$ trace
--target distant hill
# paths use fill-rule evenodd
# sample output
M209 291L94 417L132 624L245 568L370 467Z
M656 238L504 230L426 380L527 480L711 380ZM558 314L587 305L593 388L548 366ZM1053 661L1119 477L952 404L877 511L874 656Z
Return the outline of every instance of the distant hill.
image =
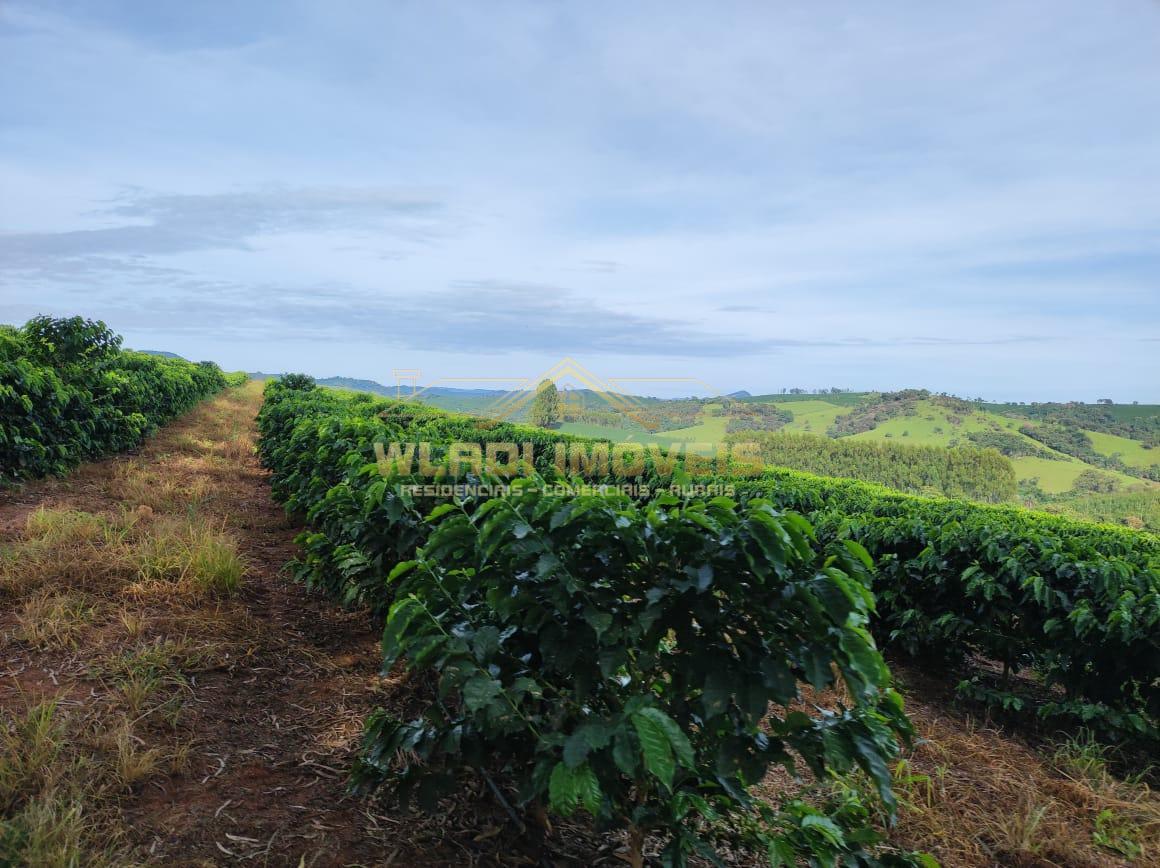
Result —
M818 455L796 456L794 466L833 460L825 438L847 441L842 453L855 451L857 442L934 447L965 455L973 449L995 449L1013 466L1019 489L1018 500L1027 505L1099 520L1160 529L1160 405L1057 403L1005 404L966 400L914 388L897 392L807 391L800 389L756 396L743 389L718 397L663 399L650 396L625 396L634 407L626 415L623 404L591 389L563 389L566 417L559 429L568 433L641 443L721 442L727 434L767 436L770 431L819 435ZM419 389L414 400L449 411L489 416L498 399L511 395L508 390L435 386ZM337 376L317 379L319 385L368 392L388 397L409 394L409 386L387 385L371 380ZM518 395L509 404L511 421L523 421L529 402ZM870 457L879 453L871 449L863 472L841 474L882 481ZM662 421L661 427L641 428L641 416ZM279 375L256 372L248 376L260 380ZM741 410L754 405L772 405L767 409Z
M185 360L184 357L178 354L167 351L152 350L146 349L141 349L134 352L139 352L144 354L161 357Z
M396 388L392 386L387 386L376 381L370 380L336 376L325 378L316 378L315 382L319 385L328 387L348 389L356 391L364 391L395 398ZM279 377L283 374L260 372L248 372L248 378L255 380L265 380Z

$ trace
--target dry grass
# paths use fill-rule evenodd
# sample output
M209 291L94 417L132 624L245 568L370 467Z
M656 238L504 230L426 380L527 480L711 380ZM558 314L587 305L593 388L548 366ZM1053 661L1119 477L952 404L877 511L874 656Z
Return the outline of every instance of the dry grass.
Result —
M231 432L230 437L221 443L217 448L217 453L226 460L233 463L243 460L253 455L256 450L254 439L248 432L240 431Z
M138 596L159 585L193 594L229 595L239 590L246 570L235 537L197 515L167 513L146 503L135 508L115 514L97 515L70 509L41 509L29 515L24 537L0 556L0 594L9 597L28 597L47 587L39 602L26 604L47 615L64 607L74 589L104 594L131 585L131 593ZM61 596L50 589L60 585L63 578L71 592Z
M929 851L947 865L963 866L1022 865L1064 866L1068 868L1130 864L1160 864L1160 798L1140 780L1123 781L1110 774L1102 750L1092 742L1067 742L1050 759L1001 731L977 726L962 715L947 715L925 705L908 709L923 739L896 772L899 801L905 807L890 837L899 844Z
M118 806L124 798L158 775L189 769L194 748L186 737L179 746L170 742L189 694L189 675L220 663L222 626L213 601L239 592L246 569L236 539L213 509L224 481L238 474L238 457L252 455L253 444L242 421L254 410L252 396L240 404L227 397L195 409L186 432L162 433L137 457L83 467L56 487L64 496L27 514L22 534L0 549L0 597L8 611L8 630L0 630L0 638L42 656L44 672L67 670L92 681L76 688L80 701L62 687L58 698L45 698L45 685L34 679L26 688L0 683L0 865L66 866L120 864L133 861Z
M128 553L130 562L136 568L138 588L159 583L180 586L207 593L232 594L240 587L245 568L237 549L236 540L199 520L163 518L154 522L148 534L142 535Z
M202 509L210 495L211 486L207 480L198 476L173 474L167 467L145 467L135 464L125 464L120 468L112 484L110 494L127 506L148 506L152 512L169 513L195 514Z
M24 603L17 616L16 638L40 648L76 648L78 638L94 617L94 608L84 595L66 592L44 591L36 594Z
M163 751L157 747L146 747L144 741L133 734L130 727L127 725L114 736L116 749L113 770L117 782L121 788L128 790L162 771Z
M23 715L0 711L0 828L0 865L68 866L113 864L117 853L117 832L103 815L105 808L102 783L94 772L97 767L67 726L67 721L57 702L50 701L32 705Z
M1145 784L1149 769L1126 780L1111 773L1107 748L1081 734L1050 749L1033 749L1014 734L980 724L965 713L929 700L942 695L920 676L899 670L896 674L915 675L906 710L916 728L916 743L894 764L892 775L899 811L893 821L882 810L878 821L887 841L899 848L929 852L943 865L958 868L1017 866L1024 868L1098 868L1133 865L1160 865L1160 796ZM758 796L775 805L788 795L812 800L823 796L829 788L853 789L870 805L878 800L867 778L858 773L821 785L792 778L783 768L774 767L757 789ZM850 700L839 690L817 692L806 688L800 708L834 708Z
M42 509L31 512L27 519L25 535L17 544L5 548L0 556L0 597L19 598L30 594L66 575L70 577L69 584L75 587L85 587L102 577L105 564L95 555L108 533L107 522L99 516L72 509Z
M173 762L189 762L184 747L169 752L159 746L149 746L134 730L134 723L111 708L85 709L79 704L57 699L31 703L23 713L0 712L0 865L64 866L127 864L124 830L118 824L117 795L131 790L171 767Z
M144 635L149 626L149 620L147 616L141 613L125 609L118 613L118 619L125 632L126 637L130 639L138 639Z

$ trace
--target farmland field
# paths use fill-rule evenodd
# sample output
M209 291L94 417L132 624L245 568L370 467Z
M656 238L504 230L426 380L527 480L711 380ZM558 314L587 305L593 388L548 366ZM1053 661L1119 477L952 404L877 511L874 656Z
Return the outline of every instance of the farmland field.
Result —
M639 428L628 429L623 427L604 426L595 424L572 422L565 422L560 424L556 430L565 433L581 436L608 439L620 442L644 442L649 433Z
M1018 430L1027 420L1002 414L1019 410L1017 405L973 404L964 412L929 399L917 401L908 413L879 422L870 429L850 436L855 441L924 445L946 448L975 445L970 436L1004 432L1026 451L1038 450L1054 455L1054 459L1031 454L1013 456L1010 460L1020 484L1036 486L1044 495L1057 499L1036 502L1042 508L1087 514L1079 504L1087 497L1101 496L1100 505L1089 513L1109 522L1143 520L1146 527L1158 527L1147 516L1155 515L1160 504L1160 484L1107 467L1095 466L1036 441ZM824 435L837 420L870 396L845 394L839 395L788 395L748 397L744 402L782 405L794 415L792 419L781 430ZM619 441L669 444L696 441L715 443L724 438L724 419L706 411L699 425L650 434L640 429L565 423L560 431ZM1160 461L1159 453L1134 439L1085 429L1096 453L1110 457L1115 455L1128 466L1145 470ZM1093 472L1125 496L1119 498L1074 490L1077 483ZM1114 415L1130 420L1156 416L1157 407L1132 405L1127 407L1113 406Z
M1153 484L1057 454L991 414L926 399L891 407L870 429L836 439L797 429L832 424L863 407L801 397L795 415L733 410L728 400L650 402L654 418L696 419L696 424L655 433L576 421L546 430L372 397L354 387L319 387L302 375L246 383L207 364L116 354L115 341L91 323L43 321L9 337L8 373L25 371L41 334L74 333L109 349L111 362L164 379L134 399L167 427L133 427L115 444L140 450L101 461L50 467L57 477L0 491L0 654L21 664L1 686L0 788L2 864L163 863L183 859L362 864L384 859L439 866L509 857L598 862L610 845L640 864L660 846L696 848L701 826L670 808L725 774L734 775L711 811L744 844L723 863L739 868L771 840L746 819L745 799L769 797L769 826L832 822L835 838L795 840L795 851L919 866L925 849L949 865L981 866L1005 850L1003 800L1028 792L1056 818L1039 832L1039 852L1106 863L1159 844L1160 802L1137 781L1115 778L1111 745L1136 758L1158 738L1150 614L1136 603L1153 593L1157 536L954 498L1008 502L1018 476L1036 478L1053 511L1148 529L1157 523ZM552 446L564 434L662 444L753 442L786 462L849 477L843 480L773 468L732 478L738 499L553 492L527 486L431 508L388 480L372 446L417 431L440 452L462 437L536 444L536 471L552 477ZM764 750L772 733L809 755L816 778L788 783ZM391 797L415 787L420 801L463 817L437 834ZM996 679L992 663L1067 685L1067 701L1043 701L1029 681ZM530 787L556 834L532 835L511 801ZM1060 460L952 446L977 431ZM1076 802L1058 794L1078 766L1099 771ZM1113 839L1075 834L1113 814L1129 825ZM677 471L650 453L643 477L662 489ZM912 497L854 480L861 475L948 498ZM1139 459L1133 439L1107 435L1091 443ZM980 710L1003 717L1004 730L975 731L969 720ZM1045 723L1056 733L1042 750L1019 741ZM101 367L71 366L57 376L99 382ZM608 807L652 789L634 816ZM954 782L933 795L922 781L952 773ZM782 659L781 643L798 634L813 637ZM285 797L255 799L253 780ZM1060 651L1091 666L1060 666ZM183 816L179 830L156 797ZM879 811L899 799L893 825ZM795 710L807 698L819 718Z
M2 652L30 662L18 684L0 681L0 692L14 750L29 750L20 721L47 719L67 749L24 786L0 828L27 828L38 812L87 804L87 818L68 828L70 851L87 862L136 860L148 863L198 857L208 862L252 856L294 865L307 853L316 864L368 863L390 857L405 864L456 864L465 850L481 861L516 851L598 861L605 839L582 818L553 819L554 835L546 841L520 835L486 787L464 786L444 805L460 819L438 830L389 804L344 797L345 776L359 758L363 722L375 708L413 708L422 697L422 683L399 669L379 678L379 631L363 609L344 610L288 581L282 571L299 528L273 504L252 450L261 387L253 383L202 405L152 438L139 455L84 466L71 476L0 496L0 528L5 562L25 565L17 572L0 568L0 590L11 603ZM989 865L982 841L1001 840L1009 818L1001 806L1030 793L1053 817L1036 832L1042 852L1116 865L1119 857L1081 833L1101 811L1116 810L1139 825L1160 808L1148 795L1109 776L1099 783L1069 777L1101 749L1077 740L1041 752L1026 747L1013 732L974 728L949 686L898 659L891 665L906 694L906 710L922 741L906 751L893 785L903 806L896 826L882 829L890 846L929 850L948 866ZM232 553L216 566L174 567L143 584L126 558L142 557L193 528L206 528L202 543ZM93 587L66 557L91 526L120 527L125 515L135 516L128 537L103 537L84 559L106 577ZM227 570L230 556L242 565L240 580L215 588L212 570ZM95 696L83 718L66 699L81 692ZM776 793L785 783L773 771L754 793ZM1062 782L1081 789L1083 801L1060 797ZM253 781L284 794L283 798L256 797ZM925 789L924 775L945 781L934 794ZM100 745L123 744L113 764ZM830 705L839 697L823 690L812 701ZM183 819L176 831L165 805L173 805ZM58 549L45 549L41 541L51 533ZM1154 847L1146 831L1130 839ZM721 424L712 416L693 430Z
M1024 456L1012 459L1020 480L1028 480L1037 479L1040 488L1051 494L1063 493L1070 490L1080 475L1090 468L1086 465L1074 459L1062 460L1051 460L1030 456ZM1130 484L1136 481L1118 474L1117 479L1123 484Z
M725 437L726 420L718 416L706 416L699 424L684 428L658 432L648 436L648 441L660 443L665 446L674 443L699 443L716 444Z
M1131 467L1146 468L1160 464L1160 450L1147 448L1141 442L1112 434L1093 431L1084 431L1091 440L1096 451L1107 456L1118 455L1123 462Z
M1160 868L1160 0L944 3L424 2L0 0L0 354L0 868Z
M794 417L792 421L786 425L786 430L791 430L824 434L838 416L848 411L849 407L840 406L824 400L803 400L790 403L787 408L792 412Z
M472 420L425 411L420 413L408 406L341 403L309 391L272 388L262 417L263 455L275 471L274 488L276 495L292 503L309 504L317 525L331 530L304 537L307 553L298 576L310 586L347 600L363 602L375 612L387 612L385 651L389 663L404 659L409 670L438 674L446 655L452 655L454 668L441 676L445 691L463 691L464 710L455 718L454 727L491 746L488 751L514 749L503 735L498 742L494 721L507 718L506 703L517 703L520 718L537 727L558 726L559 717L545 718L533 682L536 676L518 666L504 674L509 663L495 664L486 672L478 668L487 658L461 657L453 636L469 637L496 629L508 619L507 635L524 635L517 641L534 650L539 642L560 643L531 654L563 653L569 667L580 666L580 659L594 660L598 652L579 653L576 643L592 641L592 629L598 646L605 631L617 624L615 600L640 599L641 595L612 586L609 601L584 615L571 626L565 609L559 609L560 629L576 630L557 639L518 634L520 619L510 620L513 613L521 611L527 590L517 585L496 590L493 583L510 581L507 577L525 575L531 580L530 566L517 566L530 556L548 599L557 594L551 564L566 556L570 564L562 576L571 576L559 592L571 587L578 570L595 569L605 582L619 581L607 566L611 554L598 549L590 566L582 560L571 562L582 549L567 541L574 532L567 517L570 507L559 502L539 503L533 490L526 495L513 492L511 502L492 501L479 505L468 500L463 509L438 508L423 519L421 512L408 517L382 483L348 472L341 483L345 494L335 499L315 482L322 467L310 468L312 462L328 462L357 469L356 454L370 455L369 440L350 442L351 455L332 452L326 442L313 439L311 413L346 427L355 438L375 436L360 420L375 415L387 425L401 425L403 437L408 426L415 425L436 443L459 437ZM977 591L965 590L968 599L952 604L959 591L944 590L952 595L937 602L911 583L921 583L920 572L931 568L931 580L941 582L959 574L970 585L976 581L972 576L996 575L1000 564L1009 564L1007 554L965 544L961 533L979 534L978 541L990 538L996 531L1025 537L1016 557L1030 557L1033 561L1002 580L1022 583L1024 570L1034 573L1060 571L1060 576L1071 575L1074 568L1059 559L1058 545L1068 538L1069 557L1097 558L1114 557L1119 550L1127 560L1120 564L1094 567L1100 570L1124 570L1146 582L1148 554L1156 544L1155 538L1112 529L1082 528L1016 511L916 499L892 501L884 490L858 487L857 482L843 486L830 481L774 474L758 490L783 504L815 505L809 519L816 522L820 541L845 525L845 517L867 507L881 515L905 515L909 511L948 523L944 540L929 537L916 541L906 565L892 559L902 555L898 547L914 525L904 520L895 529L865 525L857 538L869 544L875 555L888 555L890 578L883 575L877 584L880 603L879 616L909 624L899 640L919 657L935 648L922 643L936 641L947 652L946 642L962 641L962 630L973 631L980 603L969 600ZM432 709L422 721L407 724L386 713L373 719L370 754L357 776L361 786L410 786L425 779L426 773L450 774L457 761L441 748L443 728L451 725L442 706ZM1046 631L1058 631L1058 617L1047 618L1049 609L1057 604L1052 596L1024 602L1019 617L1009 623L996 609L992 626L976 635L995 654L1013 654L1023 659L1043 642L1041 629L1027 626L1045 619ZM606 769L598 773L583 756L597 753L605 742L602 738L575 759L577 772L568 772L568 760L554 766L552 777L570 780L573 773L587 780L583 792L553 784L549 804L570 814L577 806L597 811L597 793L616 786L617 774ZM447 570L446 565L474 557L463 545L474 546L471 513L476 508L489 519L479 526L490 540L479 569L490 570L490 557L507 558L504 547L508 545L495 531L502 516L513 523L514 538L536 540L530 550L525 542L511 545L510 554L516 561L504 564L478 587L473 580L464 584L454 577L473 574ZM1122 696L1112 689L1111 660L1141 659L1131 653L1126 657L1111 648L1096 651L1099 641L1085 631L1072 640L1059 633L1043 645L1042 665L1050 667L1061 642L1077 641L1086 648L1078 653L1100 655L1103 677L1082 688L1119 708L1133 708L1138 701L1132 687ZM638 516L627 503L614 516L604 516L600 502L576 501L574 515L583 517L584 534L592 546L605 538L604 521L615 527L616 540L630 535ZM1021 708L1025 699L1003 694L985 675L976 675L959 684L959 690L976 701L1001 703L1007 709ZM390 575L401 583L396 591L385 590L364 555L355 558L353 553L383 550L381 540L390 540L391 560L414 558L416 545L418 560L400 560ZM539 437L546 446L554 434L518 426L492 424L481 430L494 442L516 442L529 437ZM1089 722L1103 718L1110 727L1153 726L1133 711L1126 716L1096 702L1083 713ZM387 761L402 744L417 744L429 771ZM377 510L392 527L386 535L383 528L369 527L360 531L352 519L369 508ZM650 706L666 726L681 725L666 715L665 692L654 695L660 706ZM446 616L455 622L454 630L433 629L428 619L417 617L424 611L441 623ZM966 558L952 568L926 553L933 545L941 558ZM680 618L688 605L696 605L691 601L672 610L678 619L670 629L683 634ZM964 622L949 621L948 605L962 605ZM695 523L702 530L727 520L723 511L707 525L704 517ZM689 750L683 737L673 730L673 750ZM531 754L523 760L517 750L509 759L517 768L533 759ZM892 608L901 602L922 609L899 612ZM1050 711L1065 718L1075 713L1064 706ZM620 767L623 774L633 774L632 764L626 757ZM657 526L650 524L651 545L659 544ZM436 597L452 592L451 608ZM584 703L589 709L600 700L590 694ZM704 612L697 617L702 630L710 617ZM1103 606L1107 603L1084 599L1083 606ZM1005 599L985 591L980 600ZM583 682L600 684L600 677L594 673ZM973 864L960 853L950 861ZM615 711L605 726L619 726ZM674 510L667 521L680 522L680 513ZM706 706L706 714L720 713L716 706ZM1036 777L1029 770L1020 787ZM731 510L726 502L716 504L716 510ZM1048 534L1043 541L1035 539L1038 530ZM602 620L597 612L609 612L609 621ZM682 593L689 593L689 583L681 582ZM510 694L501 685L511 678ZM625 707L622 699L612 705L612 709ZM881 507L865 505L881 498ZM291 429L296 433L288 441L284 435ZM463 594L462 603L455 603L455 595ZM400 540L417 540L400 547ZM1146 630L1138 639L1148 642ZM635 681L614 682L623 687ZM532 778L527 785L535 787L535 772ZM432 648L442 649L433 659ZM720 420L713 414L706 423ZM544 549L548 537L555 541ZM544 761L559 763L549 755ZM542 460L536 467L549 468ZM1057 533L1059 542L1049 541ZM586 594L587 607L593 599ZM429 536L426 546L420 541Z

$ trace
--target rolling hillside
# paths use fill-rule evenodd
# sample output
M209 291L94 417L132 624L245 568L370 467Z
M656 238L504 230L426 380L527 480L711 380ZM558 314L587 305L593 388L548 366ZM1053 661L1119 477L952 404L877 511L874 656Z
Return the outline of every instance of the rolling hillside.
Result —
M671 447L675 444L719 444L728 438L736 442L746 430L779 431L860 442L960 450L995 448L1011 462L1017 482L1018 500L1022 505L1099 521L1160 529L1160 405L1056 404L1007 404L972 401L916 389L891 393L837 392L752 395L741 393L721 398L667 400L643 396L629 396L636 410L631 417L589 389L573 389L566 392L564 418L556 430L582 436ZM485 415L508 393L499 390L434 387L422 390L415 400L438 409ZM318 381L322 385L394 396L396 389L373 381L334 377ZM819 445L816 467L800 467L825 474L833 455ZM883 482L881 469L850 474L846 459L841 474ZM517 402L511 421L525 421L528 402ZM919 449L909 458L896 450L892 461L927 461Z

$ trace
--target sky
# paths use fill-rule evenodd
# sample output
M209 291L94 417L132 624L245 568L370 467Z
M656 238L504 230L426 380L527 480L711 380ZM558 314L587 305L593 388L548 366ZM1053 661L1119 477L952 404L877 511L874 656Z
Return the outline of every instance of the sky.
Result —
M125 336L126 345L218 361L224 368L359 377L394 383L397 369L418 370L421 384L512 386L568 357L632 392L660 395L836 387L864 390L917 387L997 400L1160 400L1160 2L1156 0L1000 0L996 2L717 2L266 0L190 3L185 0L0 0L0 322L19 323L38 313L98 317Z

